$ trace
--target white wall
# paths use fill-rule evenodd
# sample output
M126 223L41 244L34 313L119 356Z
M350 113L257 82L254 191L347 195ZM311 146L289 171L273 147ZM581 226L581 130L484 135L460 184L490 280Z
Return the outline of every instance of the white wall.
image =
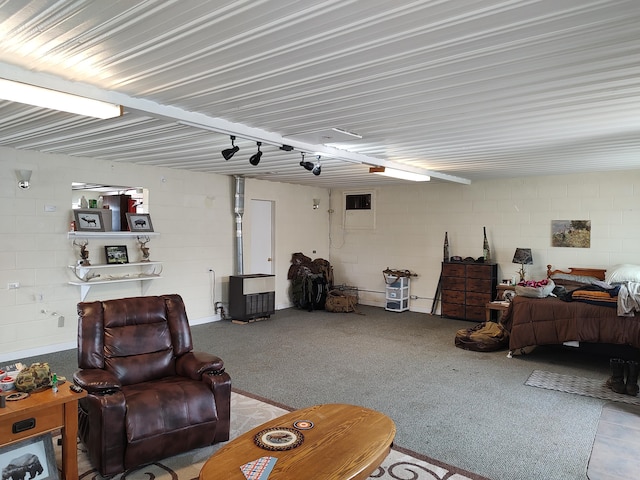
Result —
M76 305L80 300L80 288L66 283L74 278L68 267L78 260L78 249L67 236L71 215L71 181L141 186L149 189L149 210L155 231L161 233L149 242L151 260L163 261L162 278L144 283L149 289L143 290L139 282L134 282L92 287L85 301L131 296L176 293L183 295L191 324L215 320L214 301L223 301L228 312L228 277L235 273L235 217L233 211L234 181L232 177L121 163L21 151L0 147L0 332L0 362L75 347L77 335ZM275 201L276 272L277 278L276 303L279 309L289 306L287 273L291 254L300 250L311 256L311 248L317 249L318 256L328 256L328 220L318 221L319 211L312 209L312 198L319 198L328 206L328 190L252 180L247 180L245 187L245 219L250 218L250 198ZM104 244L114 244L113 240L91 239L89 246L91 264L104 263ZM17 185L15 169L33 169L30 190L22 190ZM126 244L132 262L138 258L139 252L135 239L117 240L117 244ZM251 231L245 231L244 252L250 251ZM9 282L20 282L20 289L6 289ZM59 315L65 316L64 327L58 327ZM215 299L212 275L208 268L215 270ZM55 207L56 212L45 212L45 206Z
M375 229L350 229L343 226L343 191L332 190L332 208L336 211L331 220L331 261L334 266L336 282L360 287L360 303L384 306L384 280L382 272L385 268L409 269L420 276L411 280L411 294L421 298L411 301L411 310L430 312L440 273L445 232L448 232L451 255L476 258L482 255L483 226L486 226L493 259L499 263L499 278L511 278L520 266L511 263L516 246L532 248L534 264L526 267L528 279L544 279L547 263L559 268L584 266L602 268L621 263L640 263L640 170L624 172L521 178L474 182L470 185L437 183L381 188L374 191L376 198ZM551 247L551 220L591 220L591 249Z

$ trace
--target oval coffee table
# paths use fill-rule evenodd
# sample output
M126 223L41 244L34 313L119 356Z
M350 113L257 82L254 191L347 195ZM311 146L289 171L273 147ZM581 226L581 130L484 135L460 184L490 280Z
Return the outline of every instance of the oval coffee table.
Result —
M322 404L289 413L265 423L241 435L218 450L203 466L199 475L200 480L245 480L240 466L266 456L276 457L277 460L268 480L315 479L329 480L367 479L383 461L390 451L396 430L394 422L384 414L364 407L342 404ZM292 430L298 438L298 432L303 435L302 443L290 449L273 451L256 445L254 438L259 431L277 427ZM282 446L288 449L291 445Z

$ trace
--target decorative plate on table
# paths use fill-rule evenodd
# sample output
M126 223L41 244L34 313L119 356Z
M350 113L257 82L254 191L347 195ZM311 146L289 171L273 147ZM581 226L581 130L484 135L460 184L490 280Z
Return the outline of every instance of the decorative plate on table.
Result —
M271 428L265 429L256 434L254 438L255 444L261 448L272 451L283 451L295 448L303 442L304 438L302 433L295 429L284 427L275 427Z

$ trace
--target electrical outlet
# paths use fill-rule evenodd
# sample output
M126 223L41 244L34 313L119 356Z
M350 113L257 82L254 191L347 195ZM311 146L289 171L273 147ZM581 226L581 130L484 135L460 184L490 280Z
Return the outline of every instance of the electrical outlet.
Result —
M18 282L9 282L7 286L8 289L18 289L20 287L20 283Z
M64 327L64 323L65 317L61 315L61 316L58 317L58 326L59 328Z

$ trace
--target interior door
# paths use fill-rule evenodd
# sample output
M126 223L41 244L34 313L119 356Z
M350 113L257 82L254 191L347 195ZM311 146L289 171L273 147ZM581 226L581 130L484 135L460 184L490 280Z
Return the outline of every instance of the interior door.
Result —
M273 274L273 242L273 227L274 205L274 201L258 200L250 200L251 216L250 230L251 234L250 243L250 268L249 273Z

